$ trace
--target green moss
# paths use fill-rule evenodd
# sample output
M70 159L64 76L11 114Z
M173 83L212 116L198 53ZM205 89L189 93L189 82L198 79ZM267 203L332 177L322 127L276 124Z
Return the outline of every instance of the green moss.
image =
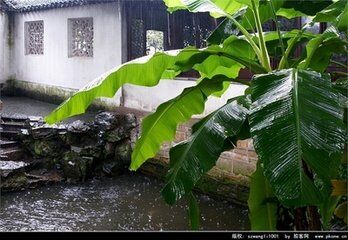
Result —
M1 191L7 192L8 191L16 191L26 187L29 183L28 184L28 180L24 173L19 173L7 178L1 182L0 187Z

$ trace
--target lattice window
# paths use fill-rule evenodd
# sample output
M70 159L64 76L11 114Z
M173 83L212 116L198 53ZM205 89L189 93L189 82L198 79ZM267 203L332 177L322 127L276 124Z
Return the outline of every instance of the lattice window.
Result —
M144 56L144 21L140 19L132 19L131 28L131 53L132 59Z
M147 30L146 33L146 45L147 55L151 55L155 53L156 52L164 51L164 32L162 31L151 30Z
M187 22L184 26L183 31L183 46L185 47L192 46L196 46L196 27L189 23L187 25Z
M25 22L25 54L28 55L42 55L44 52L44 22L42 21L32 21L28 22Z
M74 19L69 19L68 22L69 32L68 36L69 40L69 57L93 57L93 43L94 37L93 22L93 18L78 18Z

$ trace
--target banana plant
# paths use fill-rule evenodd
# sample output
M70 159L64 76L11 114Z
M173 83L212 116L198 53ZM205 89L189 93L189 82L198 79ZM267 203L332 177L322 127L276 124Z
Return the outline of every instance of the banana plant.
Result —
M223 106L202 119L193 126L191 138L174 146L170 151L170 165L162 195L167 203L173 204L182 198L188 199L191 228L199 228L199 209L193 193L194 186L202 176L214 166L221 153L227 149L232 149L236 140L252 138L258 157L257 169L251 177L249 201L249 214L252 230L276 230L279 217L276 212L280 207L289 209L308 217L305 221L295 218L294 228L301 230L307 229L316 230L323 229L319 214L326 223L331 216L333 207L326 207L332 192L332 180L337 177L347 137L346 123L344 125L344 107L340 104L342 97L342 89L338 89L332 83L331 75L327 71L334 54L347 54L347 0L296 0L164 0L169 12L185 10L195 13L208 11L213 18L223 18L222 22L207 40L207 47L200 49L190 47L180 50L158 53L123 64L100 77L73 95L45 118L46 122L53 123L84 112L96 97L112 97L122 85L126 83L143 86L155 86L162 79L172 80L180 73L195 69L200 75L196 85L186 89L178 96L160 105L155 112L144 118L142 122L141 136L134 147L130 169L137 170L146 161L156 155L163 143L174 139L178 124L188 121L193 115L202 113L207 99L211 96L220 96L233 81L248 85L245 95L230 100ZM300 28L281 32L279 17L293 18L298 17L308 17L313 20ZM330 25L325 32L314 34L307 29L318 22ZM239 71L244 68L249 69L253 74L252 81L238 80ZM275 21L276 31L264 32L262 24L267 21ZM279 63L271 65L271 58L280 59ZM299 48L303 52L299 55L294 55L294 51Z

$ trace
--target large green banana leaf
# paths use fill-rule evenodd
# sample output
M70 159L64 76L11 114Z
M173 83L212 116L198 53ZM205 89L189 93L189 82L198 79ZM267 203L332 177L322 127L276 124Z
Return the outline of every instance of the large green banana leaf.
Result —
M123 84L128 83L145 86L156 86L161 78L172 78L180 72L173 71L166 71L173 67L176 61L184 61L202 51L194 48L188 48L181 51L178 50L170 51L163 53L157 53L153 56L146 56L126 63L117 67L91 82L68 99L46 117L45 116L45 121L50 124L78 114L84 113L87 108L96 98L103 97L113 97L117 91Z
M132 170L136 170L147 160L154 157L160 149L161 145L165 142L174 140L176 130L178 125L189 120L193 115L202 113L204 109L204 106L208 96L214 93L222 90L224 81L230 81L230 79L219 75L212 79L206 78L201 81L198 85L185 89L179 96L164 103L159 106L154 113L149 115L142 120L141 136L136 143L132 155L132 160L130 168Z
M322 181L328 183L330 179L337 171L341 158L345 140L345 127L343 123L343 111L339 104L339 94L332 88L329 75L306 70L288 69L257 76L252 80L252 103L250 111L249 120L254 145L259 157L264 165L265 175L269 181L276 196L283 204L299 206L308 205L317 205L321 203L321 195L316 187L303 170L302 161L306 163Z
M218 17L229 15L238 21L245 29L249 30L253 28L255 29L255 22L253 13L250 7L250 0L231 1L227 0L164 0L171 12L182 9L188 10L192 12L210 12L213 16ZM332 3L332 1L323 0L317 1L308 1L278 0L273 0L272 2L275 11L277 15L286 17L287 19L308 15L313 16L320 11ZM225 39L232 34L237 35L238 32L232 20L226 18L213 32L207 40L208 44L220 44ZM258 4L261 23L263 23L273 18L273 12L269 1L264 0L260 1L255 1L257 6ZM222 12L225 14L215 14L218 12ZM245 7L249 5L249 9Z
M254 1L256 7L260 7L259 12L265 16L260 18L265 21L271 18L272 12L269 6L268 0L163 0L167 6L169 11L172 12L183 9L188 10L192 12L209 12L215 17L220 17L228 15L233 15L242 8L248 6L250 9L252 5L252 1ZM314 16L318 12L329 6L333 1L329 0L298 0L296 1L292 0L272 0L274 6L276 11L280 10L279 14L288 18L306 15ZM253 20L252 15L248 19Z
M192 115L202 113L204 109L204 104L207 96L216 93L220 94L226 90L231 80L237 77L240 70L243 66L235 61L233 57L232 59L220 54L213 55L208 51L213 50L216 52L228 53L228 56L238 56L238 58L251 63L255 57L255 53L251 50L250 46L245 40L232 36L223 43L222 48L217 46L213 46L207 49L200 54L194 55L189 59L185 59L185 64L181 61L176 61L175 66L179 66L181 70L187 70L191 68L195 69L202 75L203 81L198 83L198 88L194 87L186 89L179 97L169 101L159 106L155 113L145 118L142 124L142 131L140 139L136 143L132 156L131 170L135 170L141 166L146 160L155 156L164 142L173 140L174 138L177 125L190 119ZM214 79L223 80L217 83L213 81L210 82L218 85L221 89L214 88L210 89L205 86L211 87L207 79ZM200 59L204 59L203 63Z
M215 0L164 0L165 4L167 5L168 11L173 12L179 10L188 10L192 12L210 12L211 15L215 17L220 17L230 15L232 15L238 11L246 5L242 2L237 1Z
M248 109L238 103L238 99L234 99L225 105L209 115L193 126L193 132L191 136L188 140L178 144L170 149L170 168L166 178L166 184L162 191L162 194L167 203L172 204L185 195L191 192L193 187L203 174L210 170L215 164L221 153L224 149L224 143L227 138L232 137L236 137L241 130L244 123L247 117ZM238 98L244 98L244 96Z
M78 114L84 113L88 107L96 98L105 97L113 97L117 91L122 85L126 83L143 86L156 86L161 79L172 79L181 72L189 70L195 65L200 64L204 65L211 64L210 60L205 61L210 55L217 55L229 58L243 65L248 67L255 72L266 72L261 66L252 59L238 56L237 54L241 51L249 52L247 45L240 38L235 41L229 41L229 43L222 46L213 46L203 49L198 49L191 47L186 48L182 50L175 50L158 53L152 56L147 56L131 61L119 66L93 81L77 92L63 103L46 117L45 121L50 124Z
M250 190L248 202L249 212L249 217L251 225L251 230L276 230L277 218L277 202L269 184L268 181L264 175L261 161L257 161L257 170L252 174L250 184Z

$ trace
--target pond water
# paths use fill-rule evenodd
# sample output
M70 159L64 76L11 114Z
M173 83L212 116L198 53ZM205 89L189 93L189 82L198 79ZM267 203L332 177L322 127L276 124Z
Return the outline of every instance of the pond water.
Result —
M142 231L151 230L157 231L166 230L189 230L187 216L187 210L184 200L173 206L167 206L159 193L163 185L162 181L138 174L128 173L112 179L91 180L84 183L47 186L36 189L31 189L20 192L2 194L0 205L0 231L119 231L138 230ZM232 204L224 201L218 201L204 195L197 194L201 213L201 230L240 230L249 229L247 209Z
M0 111L0 114L4 116L19 117L35 116L39 116L43 117L47 115L59 105L44 102L25 97L11 97L1 96L1 100L3 103L3 107ZM95 113L91 112L87 112L87 113L76 116L62 121L62 123L70 123L77 120L90 121L94 120Z

